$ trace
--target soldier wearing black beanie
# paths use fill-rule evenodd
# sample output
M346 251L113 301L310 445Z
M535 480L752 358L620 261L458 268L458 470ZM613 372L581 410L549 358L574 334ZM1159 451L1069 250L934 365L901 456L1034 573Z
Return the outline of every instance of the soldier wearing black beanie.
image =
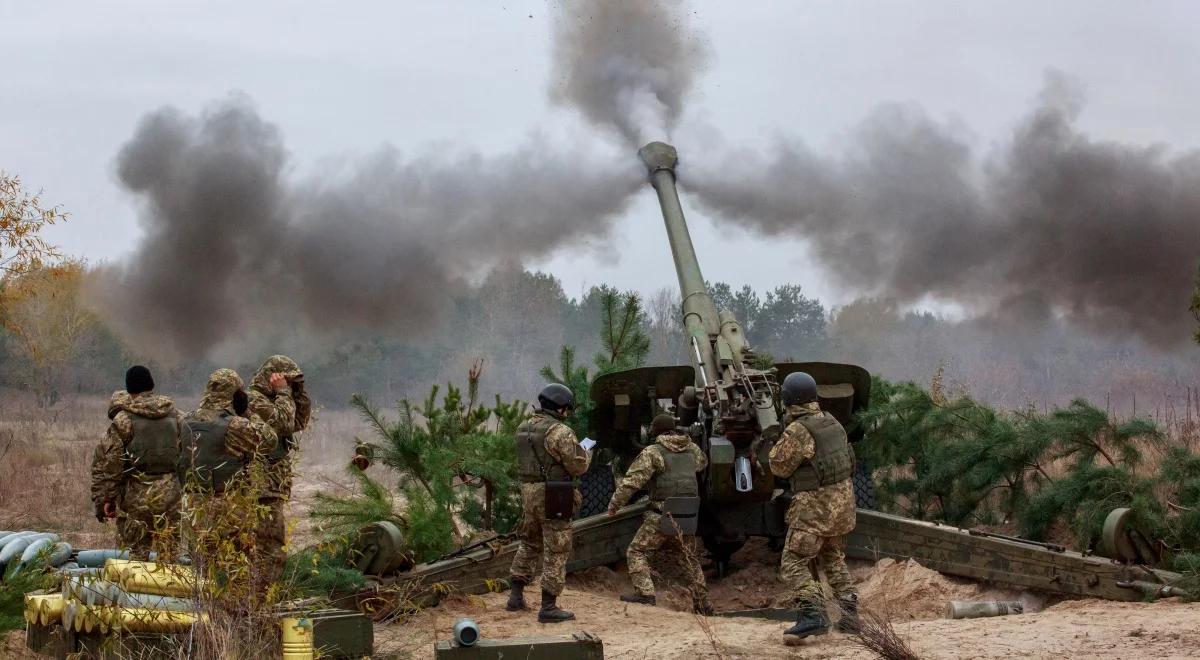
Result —
M140 365L134 365L128 369L125 376L126 390L130 395L135 395L154 390L155 384L151 374L147 367Z

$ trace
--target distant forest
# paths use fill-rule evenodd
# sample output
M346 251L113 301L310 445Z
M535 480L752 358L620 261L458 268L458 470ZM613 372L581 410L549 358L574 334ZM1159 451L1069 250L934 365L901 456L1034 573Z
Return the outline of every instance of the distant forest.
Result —
M425 395L430 384L462 381L474 360L484 359L481 392L528 400L541 384L540 368L556 363L562 345L573 346L582 363L599 351L600 298L607 288L598 285L579 297L569 297L553 275L514 268L499 269L477 285L448 294L444 312L420 333L366 336L352 331L340 338L284 338L262 355L244 355L236 346L223 351L236 357L198 356L193 360L161 365L119 339L82 305L83 266L67 264L52 276L35 273L22 276L23 293L8 285L0 335L0 388L33 390L43 403L52 405L80 394L104 394L121 387L123 370L129 363L144 362L154 367L161 390L180 396L198 396L208 373L217 366L232 366L248 379L267 353L292 354L304 367L311 392L323 407L344 408L354 392L380 402ZM927 382L940 368L945 386L994 405L1011 408L1062 404L1082 396L1120 415L1168 413L1167 408L1193 401L1200 381L1200 351L1194 343L1167 350L1149 347L1134 339L1103 338L1075 332L1059 323L1028 324L1006 319L951 321L927 312L904 311L885 300L863 298L836 309L806 295L799 284L784 284L765 292L718 282L709 285L718 307L733 310L754 347L780 361L830 360L855 363L890 380ZM643 300L640 321L651 342L646 364L686 364L676 288L663 288Z

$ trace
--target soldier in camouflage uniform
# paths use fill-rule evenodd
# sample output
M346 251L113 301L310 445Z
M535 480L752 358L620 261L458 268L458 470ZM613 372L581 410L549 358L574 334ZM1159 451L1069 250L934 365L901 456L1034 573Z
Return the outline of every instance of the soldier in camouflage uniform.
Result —
M544 623L575 619L573 613L558 607L556 602L564 587L566 572L565 568L572 546L571 520L581 505L581 497L577 489L572 488L573 506L556 519L547 516L547 484L568 482L587 472L592 455L578 444L575 434L563 421L573 408L574 398L570 390L561 384L549 384L539 394L540 410L520 426L517 433L517 453L523 508L518 530L520 542L510 570L512 590L506 608L511 611L525 609L524 587L533 581L539 557L542 561L541 585L542 593L538 621Z
M292 454L296 447L295 435L307 426L311 411L311 402L305 390L304 377L297 363L285 355L273 355L266 360L253 377L249 393L249 414L267 424L277 435L277 447L265 457L264 465L267 476L267 491L261 501L268 513L260 519L256 535L256 564L265 567L272 583L282 575L286 559L285 542L286 532L284 506L290 497L292 482Z
M621 601L656 605L655 589L651 576L648 555L664 547L674 554L678 564L684 569L695 613L708 615L713 613L694 535L668 535L660 531L663 503L667 497L699 497L697 474L707 466L707 458L688 436L675 432L675 420L671 415L661 414L652 419L650 434L655 443L643 449L630 466L608 504L608 515L613 515L630 500L637 491L649 486L649 506L643 517L643 522L627 549L628 571L635 590L634 594L620 596Z
M801 638L827 633L828 623L821 586L813 577L810 566L814 558L825 574L843 612L839 628L848 632L857 624L857 597L852 579L846 567L843 552L845 537L855 527L855 502L852 483L854 456L844 429L832 415L822 412L818 404L816 383L809 374L798 372L787 375L782 386L782 398L787 410L787 427L769 454L771 472L777 477L788 480L793 495L786 517L788 531L782 555L780 573L797 608L797 624L784 632Z
M115 392L112 396L108 413L111 422L104 439L95 449L92 464L91 492L97 519L103 522L115 518L120 545L129 549L131 557L146 560L152 548L164 554L174 550L181 495L174 473L179 449L180 415L170 399L153 393L154 381L148 369L137 364L126 372L126 390Z
M199 408L184 417L184 432L178 470L183 489L188 493L188 521L197 562L213 575L219 572L226 582L222 595L235 602L245 598L251 590L261 599L269 585L262 577L261 567L254 565L255 531L244 523L260 514L258 502L267 485L261 459L276 448L276 433L260 419L247 419L249 398L243 389L243 380L234 370L222 368L215 371L209 378Z

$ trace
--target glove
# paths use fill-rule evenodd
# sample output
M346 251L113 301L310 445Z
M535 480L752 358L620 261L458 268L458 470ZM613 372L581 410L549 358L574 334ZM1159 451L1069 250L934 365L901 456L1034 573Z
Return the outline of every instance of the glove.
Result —
M108 520L104 510L104 504L101 502L96 502L95 505L95 517L99 522L104 523Z

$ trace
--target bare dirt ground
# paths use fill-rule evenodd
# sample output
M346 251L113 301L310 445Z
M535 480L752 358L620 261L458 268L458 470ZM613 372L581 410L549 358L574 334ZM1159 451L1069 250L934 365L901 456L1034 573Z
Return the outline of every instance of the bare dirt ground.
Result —
M1117 603L1093 600L1065 601L1034 613L984 619L952 620L942 618L947 596L973 598L1003 595L948 580L918 565L893 564L859 569L864 606L878 611L890 606L896 631L920 658L1064 658L1100 654L1113 658L1153 657L1166 658L1200 657L1200 606L1168 601L1153 603ZM452 598L402 624L376 627L376 649L416 659L432 658L433 642L450 638L452 625L462 616L476 620L485 638L568 634L585 630L603 639L606 658L870 658L876 656L856 645L850 637L835 632L787 646L781 633L789 624L753 618L700 617L668 607L653 607L623 603L610 594L617 589L594 585L623 584L624 576L605 569L593 569L583 576L572 576L560 602L578 615L575 622L547 625L537 623L534 611L511 613L504 610L505 594ZM902 588L896 593L874 590L883 583ZM901 595L909 593L911 608Z
M1171 602L1125 604L1090 600L1049 603L1035 596L944 577L912 562L885 562L852 567L865 607L887 615L908 644L923 658L1078 657L1102 654L1108 657L1200 657L1200 605ZM630 588L625 573L599 567L571 576L561 602L576 613L578 621L549 626L536 623L535 612L506 613L504 593L472 597L457 596L402 623L376 626L376 650L401 657L430 658L435 640L448 639L455 620L465 616L477 620L485 637L560 635L583 629L602 637L608 658L871 658L848 637L834 632L797 646L785 646L781 633L789 624L750 618L698 618L685 611L690 602L682 588L672 584L670 566L658 566L665 578L660 584L658 608L627 604L616 597ZM106 399L96 397L48 414L8 400L0 409L0 529L53 529L77 547L103 547L116 541L113 529L94 520L87 493L92 448L104 432ZM342 469L353 448L353 437L367 432L355 415L347 411L321 411L302 441L305 448L289 521L290 546L298 548L320 536L306 515L315 491L345 492L351 482ZM723 580L711 580L712 598L720 611L772 607L780 598L774 570L779 556L761 543L751 543L735 557L735 570ZM1021 599L1027 607L1024 615L960 621L942 619L948 600ZM21 631L0 639L0 657L27 657ZM372 473L389 484L390 475Z

